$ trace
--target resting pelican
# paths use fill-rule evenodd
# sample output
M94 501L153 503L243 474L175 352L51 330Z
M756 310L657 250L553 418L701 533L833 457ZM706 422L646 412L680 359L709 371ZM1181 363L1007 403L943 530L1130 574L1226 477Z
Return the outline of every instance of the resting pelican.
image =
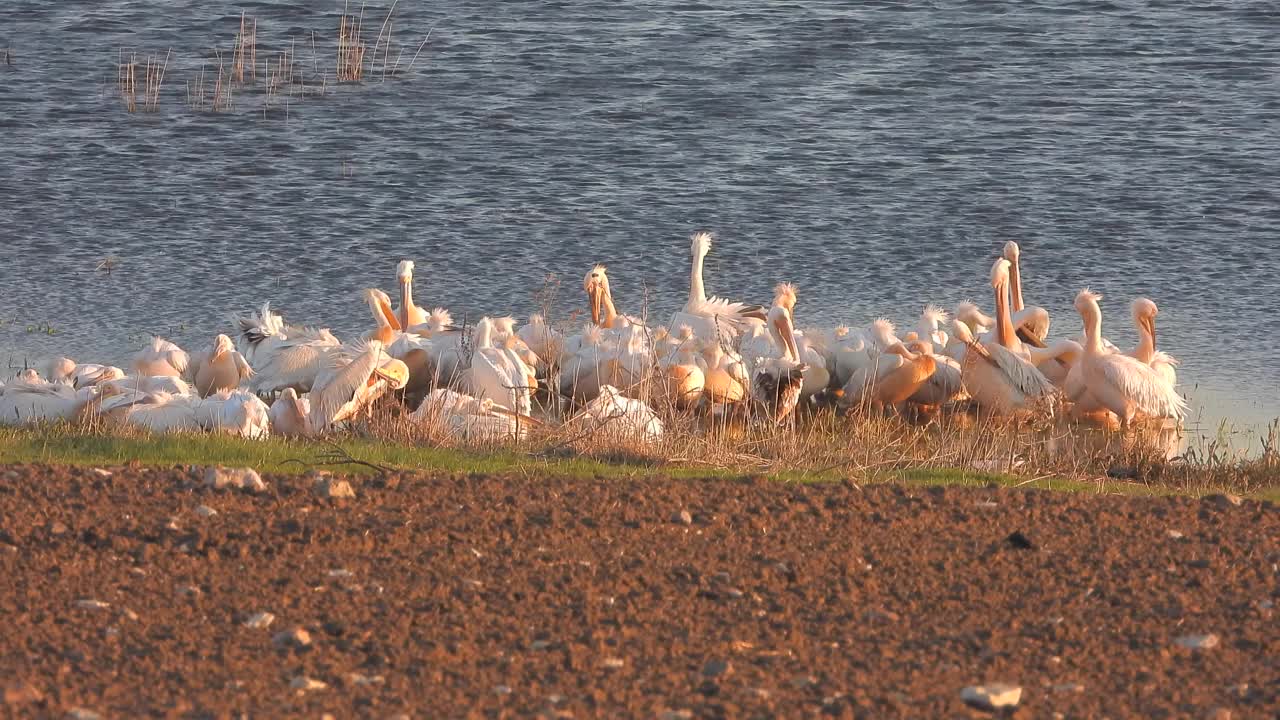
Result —
M1136 298L1131 305L1131 313L1139 335L1139 345L1127 354L1149 365L1158 372L1169 385L1176 386L1176 366L1178 362L1175 358L1156 349L1156 334L1155 319L1159 311L1157 305L1149 298Z
M934 343L922 339L910 344L908 348L914 353L932 358L934 362L934 370L919 388L908 398L909 402L929 408L938 408L951 401L962 399L965 395L963 385L961 364L953 358L944 354L936 354ZM949 337L945 332L939 331L943 335Z
M368 305L375 321L375 328L364 336L366 340L377 340L389 347L401 332L403 327L392 308L389 296L383 291L369 287L361 292Z
M127 393L104 396L97 406L98 413L108 422L129 425L153 432L192 432L200 430L201 426L196 417L195 408L196 400L190 396L176 395L161 391L151 393Z
M101 384L105 395L137 395L159 393L167 393L173 395L192 395L191 387L181 378L168 376L155 376L149 377L129 376L124 378L107 381Z
M124 371L117 367L97 364L77 363L66 357L59 357L50 362L46 374L51 382L67 382L77 389L100 384L108 381L121 379L126 376Z
M1139 413L1148 417L1182 419L1186 412L1186 403L1177 393L1173 385L1165 380L1158 371L1137 359L1123 354L1106 352L1101 343L1102 316L1098 302L1102 296L1083 289L1076 297L1075 306L1084 323L1086 338L1081 364L1084 381L1089 393L1104 407L1119 418L1123 427L1128 427Z
M413 275L415 263L409 260L402 260L397 267L397 279L400 286L400 306L397 314L399 327L408 330L428 322L429 317L427 312L414 304L412 294Z
M254 373L242 354L237 351L230 337L224 334L218 334L212 347L196 354L192 357L187 369L186 377L194 382L194 388L200 396L205 397L218 391L237 388L242 382L251 378Z
M99 394L99 389L92 386L77 390L68 384L60 382L54 383L46 382L30 375L24 375L8 383L0 397L0 425L23 425L62 420L76 419Z
M598 395L600 387L607 383L612 371L608 366L612 353L606 342L604 330L593 324L587 324L581 333L570 338L566 343L567 349L565 358L561 364L558 388L560 394L577 402L583 402L591 399Z
M843 389L848 386L855 373L865 369L875 363L877 358L899 344L893 323L884 318L878 318L866 329L851 331L835 346L833 354L834 363L833 382Z
M774 342L781 350L781 355L776 357L757 358L751 376L751 390L753 398L769 419L780 424L792 413L798 403L803 383L803 374L806 367L801 360L795 337L793 314L796 298L796 291L792 285L784 283L776 286L773 304L768 313L766 324Z
M286 388L273 403L269 410L270 425L273 433L285 437L305 437L313 434L313 430L309 422L310 408L309 398L300 398L293 388Z
M1050 326L1050 318L1047 310L1038 306L1025 306L1023 300L1020 267L1020 248L1015 241L1007 241L1004 247L1003 257L1010 262L1010 285L1014 327L1022 334L1024 341L1037 346L1041 346L1048 334Z
M749 379L740 356L731 351L726 351L716 339L701 339L702 360L704 379L704 396L711 404L713 410L722 409L726 406L740 402L746 398Z
M932 354L911 352L898 340L882 351L873 350L869 353L870 361L853 372L843 389L841 404L847 407L868 401L873 407L897 407L916 394L936 371L937 363Z
M967 324L958 318L952 324L953 334L967 346L961 362L964 384L973 399L986 410L1000 414L1006 414L1026 409L1054 395L1055 389L1052 383L1025 358L1010 316L1008 295L1009 261L1000 257L991 270L991 281L996 303L996 325L991 337L981 343L975 340Z
M408 370L404 363L387 355L379 341L373 340L350 349L353 356L348 359L345 353L336 353L329 358L327 367L317 376L314 387L310 394L311 408L309 420L313 432L322 431L356 416L389 390L397 390L404 387L408 379Z
M680 326L673 338L677 341L663 353L659 355L658 364L660 373L665 380L665 386L668 396L676 407L687 409L695 407L702 398L705 381L704 371L695 352L697 342L688 326Z
M734 338L740 332L742 325L750 319L765 320L764 309L760 306L728 301L718 297L707 297L703 282L703 267L705 258L711 247L712 241L710 233L700 232L693 235L691 241L692 266L689 298L682 311L675 313L669 327L690 326L696 336L703 339Z
M507 343L500 347L494 343L494 321L486 316L477 324L474 335L470 382L476 398L489 398L497 405L527 416L531 410L531 393L536 387L536 377L534 372Z
M159 337L153 337L150 343L133 357L132 368L134 373L141 376L165 376L182 377L189 363L189 358L186 352L176 345Z
M341 344L328 330L285 325L281 316L271 311L267 302L258 314L247 316L233 316L233 322L238 328L237 348L255 371L247 386L257 394L273 394L291 386L301 394L310 391L320 372L326 367L331 356L339 351Z
M620 390L610 385L604 385L595 399L588 403L580 414L565 422L570 424L580 420L589 423L597 435L617 441L637 441L643 444L654 443L661 439L664 428L663 423L646 403L623 396Z
M256 396L246 391L231 389L222 389L208 397L194 403L195 417L201 428L211 432L218 432L236 435L249 439L266 439L270 433L270 412L268 406Z
M490 398L479 399L444 388L431 391L410 417L416 422L433 424L460 440L472 442L499 442L514 439L518 441L524 439L530 427L542 424L532 418L495 405Z
M823 339L818 333L811 335L797 330L795 334L796 348L799 353L799 360L805 366L801 391L801 400L810 398L826 389L830 385L831 376L826 363L825 357L820 347Z

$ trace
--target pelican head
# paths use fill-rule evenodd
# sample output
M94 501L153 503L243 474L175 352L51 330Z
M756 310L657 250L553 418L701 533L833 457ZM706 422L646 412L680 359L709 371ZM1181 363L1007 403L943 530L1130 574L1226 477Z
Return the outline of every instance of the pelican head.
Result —
M712 242L712 237L710 233L705 231L701 231L691 235L691 254L696 257L705 257L711 248Z
M236 344L232 342L230 338L225 335L218 335L213 341L213 357L218 358L236 349Z
M1076 310L1082 314L1092 311L1097 313L1098 307L1098 303L1103 296L1086 288L1079 291L1074 301L1074 306Z
M675 337L683 343L690 341L693 337L693 329L688 325L681 324L676 330Z
M603 265L597 263L587 274L584 279L584 289L589 296L593 324L599 324L602 320L605 300L610 293L609 281L607 275L607 268Z
M51 381L70 380L76 369L76 363L68 357L60 357L51 361L46 369L46 375Z
M797 292L796 288L793 284L784 282L777 285L774 290L775 294L773 304L784 307L793 312L797 299Z
M949 318L949 314L943 308L932 304L925 307L922 314L922 318L926 324L936 330L939 326L947 322Z
M397 266L397 278L401 285L412 282L415 263L410 260L401 260Z
M879 318L872 322L871 327L872 334L880 348L887 348L896 340L895 334L896 330L892 322L885 318Z
M1131 304L1131 312L1136 325L1145 329L1150 336L1154 347L1156 337L1155 320L1158 313L1158 307L1151 299L1141 297L1134 300Z
M389 388L396 390L404 388L407 383L409 376L409 372L406 364L398 359L391 358L387 358L378 366L374 369L374 375L385 380L388 384Z
M990 277L990 283L993 288L1002 288L1008 284L1010 272L1011 264L1008 259L1001 257L995 261L992 267Z
M1003 250L1003 258L1006 259L1012 263L1016 263L1020 256L1020 248L1017 242L1009 241L1005 243Z

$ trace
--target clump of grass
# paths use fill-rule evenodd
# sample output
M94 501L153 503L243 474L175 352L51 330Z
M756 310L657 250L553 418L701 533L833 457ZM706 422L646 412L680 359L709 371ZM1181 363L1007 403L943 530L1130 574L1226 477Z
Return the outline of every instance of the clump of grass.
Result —
M170 48L163 57L151 54L140 63L136 54L131 52L126 62L123 48L119 53L117 80L118 93L129 113L135 113L138 108L138 76L140 68L143 79L141 90L143 112L156 112L159 107L160 94L172 53Z
M348 14L346 7L339 20L336 77L339 82L359 83L364 74L364 62L366 46L362 39L364 8L363 4L359 16Z
M246 85L246 68L248 69L249 83L256 83L257 51L257 18L247 18L242 10L239 31L236 36L233 46L231 70L231 76L235 82L241 85Z

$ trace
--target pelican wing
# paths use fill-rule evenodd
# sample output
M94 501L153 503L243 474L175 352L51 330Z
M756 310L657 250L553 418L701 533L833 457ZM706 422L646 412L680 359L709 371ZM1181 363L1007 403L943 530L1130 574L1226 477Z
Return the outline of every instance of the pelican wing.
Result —
M996 366L1019 392L1028 397L1044 397L1055 393L1055 386L1031 363L996 342L982 346L988 352L979 355Z
M1170 383L1160 376L1159 372L1137 359L1117 353L1099 357L1105 381L1117 389L1123 397L1130 399L1139 412L1150 417L1182 419L1186 415L1187 404Z
M311 406L311 421L313 429L322 429L341 419L344 412L350 410L349 406L361 396L380 360L381 350L379 346L369 348L344 365L330 367L316 383L310 394ZM339 358L335 358L335 365L343 361Z

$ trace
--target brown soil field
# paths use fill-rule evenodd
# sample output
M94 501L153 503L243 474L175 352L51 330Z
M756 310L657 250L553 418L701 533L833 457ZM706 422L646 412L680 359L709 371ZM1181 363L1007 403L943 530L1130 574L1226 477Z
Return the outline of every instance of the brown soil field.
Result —
M960 700L965 686L1001 682L1022 687L1018 718L1275 718L1280 712L1280 513L1274 505L1226 498L1141 498L1007 489L785 484L772 481L575 480L547 477L400 474L352 482L355 499L321 498L308 476L267 476L265 493L205 488L196 469L0 467L0 683L5 691L0 713L13 717L189 718L739 717L988 718ZM264 611L275 618L266 628L246 621ZM1209 635L1208 647L1188 649L1189 637Z

